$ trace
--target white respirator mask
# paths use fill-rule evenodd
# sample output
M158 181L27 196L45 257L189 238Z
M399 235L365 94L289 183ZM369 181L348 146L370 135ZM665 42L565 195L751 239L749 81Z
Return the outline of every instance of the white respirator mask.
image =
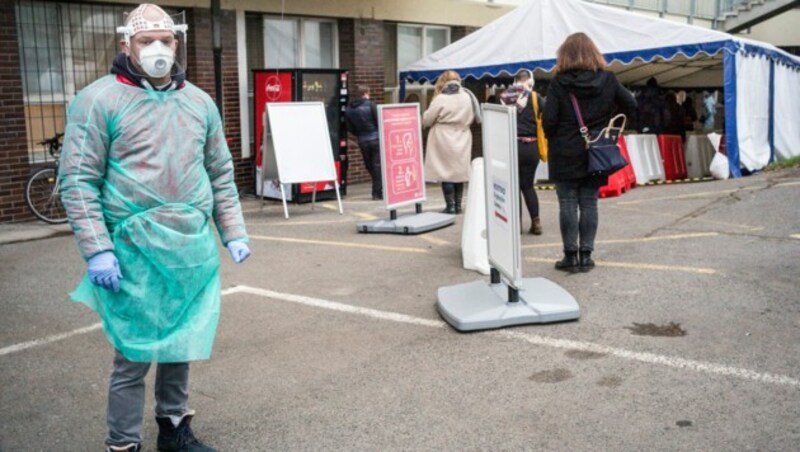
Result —
M155 79L163 78L169 74L175 61L175 52L169 47L165 45L160 41L157 40L142 49L139 55L139 63L145 73L149 76Z

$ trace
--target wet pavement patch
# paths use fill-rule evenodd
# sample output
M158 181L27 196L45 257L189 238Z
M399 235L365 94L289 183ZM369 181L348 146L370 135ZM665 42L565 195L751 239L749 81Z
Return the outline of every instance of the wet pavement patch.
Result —
M557 369L541 371L533 374L530 378L530 380L541 383L557 383L562 382L569 379L573 377L573 375L569 370L561 368L557 368Z
M692 421L688 420L680 420L676 422L676 425L679 427L690 427L693 425Z
M630 330L632 334L636 335L645 336L670 337L677 337L684 336L688 333L682 328L680 324L674 322L664 325L656 325L652 323L642 324L634 322L632 327L630 326L625 328Z
M605 376L598 380L596 384L599 386L603 387L616 388L622 385L623 381L622 377L615 376Z
M575 359L582 360L599 359L607 356L607 354L603 353L581 350L573 349L565 351L565 356Z

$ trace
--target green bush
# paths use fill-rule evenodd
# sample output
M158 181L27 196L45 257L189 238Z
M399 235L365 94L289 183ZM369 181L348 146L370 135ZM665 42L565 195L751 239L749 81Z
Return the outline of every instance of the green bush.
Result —
M768 165L765 169L765 171L777 170L778 169L787 168L800 167L800 156L798 156L782 161L773 163Z

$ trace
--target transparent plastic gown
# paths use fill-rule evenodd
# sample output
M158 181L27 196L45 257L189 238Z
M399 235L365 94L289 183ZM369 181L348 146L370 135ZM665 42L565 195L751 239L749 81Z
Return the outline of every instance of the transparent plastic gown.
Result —
M129 360L140 362L180 362L210 358L220 309L219 253L209 219L214 219L223 242L247 239L233 174L232 162L215 104L204 92L187 82L182 89L166 92L150 91L122 83L112 75L99 80L82 91L70 105L60 168L63 200L81 253L85 259L105 250L113 250L118 259L123 277L118 293L95 286L85 276L71 297L95 310L100 316L108 340Z

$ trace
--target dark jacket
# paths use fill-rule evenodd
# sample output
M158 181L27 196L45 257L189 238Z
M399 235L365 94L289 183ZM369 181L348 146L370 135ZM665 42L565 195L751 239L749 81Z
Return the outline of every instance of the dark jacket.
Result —
M368 99L358 99L352 103L345 113L345 117L349 131L357 135L359 143L367 143L373 141L377 141L379 137L377 107L375 103Z
M651 77L641 92L638 99L638 115L637 130L643 133L656 134L662 133L664 125L664 111L665 107L662 91L655 78Z
M578 122L568 93L573 93L577 98L584 122L590 130L598 130L606 126L611 117L617 113L624 113L629 121L635 120L636 102L632 94L622 86L612 73L605 71L582 71L569 71L557 74L550 84L546 102L543 112L543 126L549 142L549 178L555 181L580 179L587 176L587 152L584 140L580 134ZM605 183L603 178L597 183Z

